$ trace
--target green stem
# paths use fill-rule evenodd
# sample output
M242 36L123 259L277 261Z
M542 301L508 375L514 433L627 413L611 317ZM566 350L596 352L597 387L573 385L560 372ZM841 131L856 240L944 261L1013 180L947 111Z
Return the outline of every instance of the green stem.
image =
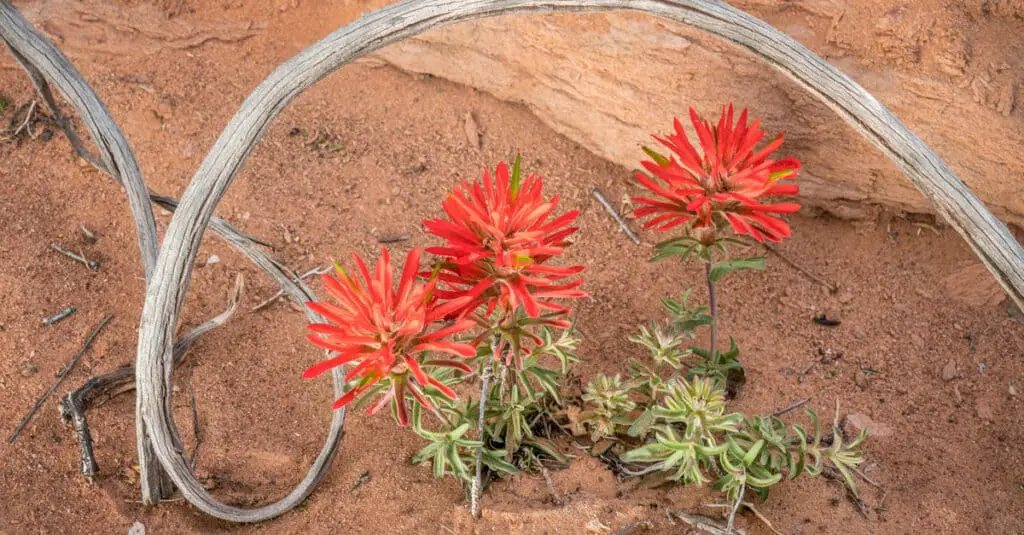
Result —
M711 329L709 347L709 359L716 360L717 323L716 304L716 296L714 282L711 277L712 263L709 259L705 264L705 271L709 294L709 315L711 319L710 327Z

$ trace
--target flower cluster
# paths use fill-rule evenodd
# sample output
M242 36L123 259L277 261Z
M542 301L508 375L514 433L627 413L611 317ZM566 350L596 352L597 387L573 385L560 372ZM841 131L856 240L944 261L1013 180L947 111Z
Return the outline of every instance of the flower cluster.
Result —
M428 407L432 406L423 393L423 388L434 388L447 398L455 399L455 392L424 371L423 367L445 367L470 372L469 366L462 362L450 359L423 359L421 355L428 352L443 353L465 358L476 356L475 348L468 344L450 341L448 337L473 328L473 321L463 320L429 333L429 326L464 306L468 299L441 300L435 295L436 278L423 283L416 280L422 252L417 248L409 253L396 291L394 284L394 275L387 249L383 249L372 277L361 257L352 255L361 281L348 275L340 266L335 265L339 279L327 274L322 275L325 288L338 304L311 302L306 305L331 323L309 324L309 342L332 352L332 357L308 368L302 377L312 378L339 366L358 361L345 377L346 382L358 379L357 384L333 404L336 409L346 405L382 380L386 380L391 384L380 401L369 410L372 415L392 401L399 422L405 425L408 420L404 400L407 389L421 403Z
M442 259L441 279L451 288L441 294L449 298L470 297L472 303L466 310L474 310L480 305L486 305L488 316L497 309L508 315L521 305L529 318L538 318L543 310L559 313L569 312L567 308L549 300L556 298L573 298L586 296L578 288L582 280L565 280L583 271L583 266L557 267L546 264L549 260L562 254L569 243L566 239L578 229L572 225L578 214L575 210L549 220L560 202L557 196L548 201L542 196L542 179L531 175L521 182L516 171L511 179L508 165L503 162L498 165L493 180L485 168L482 182L470 184L463 182L442 204L448 218L423 221L429 232L445 240L445 246L426 249Z
M507 163L498 164L494 181L485 169L482 182L463 183L442 204L448 218L423 222L430 233L445 240L445 245L426 249L441 260L433 271L420 272L421 253L418 248L409 253L396 288L388 251L384 248L372 276L360 256L353 255L358 277L353 277L336 265L338 277L323 275L324 286L336 303L310 302L307 306L329 322L308 325L310 342L331 352L331 357L308 368L303 378L312 378L337 367L354 362L344 379L355 384L333 404L336 410L363 396L383 392L381 399L369 409L371 415L390 403L400 424L408 423L407 394L432 411L431 393L454 401L456 392L429 372L442 367L472 374L472 368L464 361L477 355L476 347L488 334L467 338L467 331L487 323L487 318L497 313L502 329L527 332L514 322L524 318L528 325L547 325L568 329L567 308L551 299L581 297L580 280L571 280L583 267L557 267L547 263L564 252L577 214L575 210L553 218L559 198L544 199L541 179L532 175L520 182L517 164L511 178ZM467 341L453 339L461 334ZM483 317L476 311L486 309Z
M727 221L737 234L746 234L760 242L767 240L776 242L791 235L789 225L774 215L796 212L800 206L794 203L767 204L764 200L772 197L797 195L799 187L789 181L795 178L801 163L792 157L776 161L769 158L783 143L782 135L755 152L755 146L766 136L757 118L749 125L745 108L734 122L734 111L731 103L722 113L717 125L702 119L691 107L690 120L696 132L700 147L699 153L691 143L680 121L675 119L673 134L653 137L673 152L669 158L645 147L652 160L641 162L648 173L636 172L636 179L657 198L637 197L632 200L641 206L633 212L637 218L651 217L644 227L662 231L690 223L695 229L715 229L722 220Z

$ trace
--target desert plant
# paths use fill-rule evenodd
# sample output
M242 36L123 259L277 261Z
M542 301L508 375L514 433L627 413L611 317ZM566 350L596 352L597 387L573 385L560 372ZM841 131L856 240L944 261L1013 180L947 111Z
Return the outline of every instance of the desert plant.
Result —
M675 121L673 134L655 138L672 152L670 157L644 146L649 159L634 177L653 196L634 198L637 218L649 218L644 226L659 231L681 228L682 235L657 243L652 262L675 258L681 261L695 260L703 264L708 296L708 306L690 306L690 290L679 301L663 300L670 320L641 327L639 334L629 339L650 352L650 359L630 359L627 379L599 376L585 388L581 417L595 440L617 436L631 446L620 447L621 460L643 466L634 474L695 485L710 483L734 502L727 530L732 531L733 519L747 488L765 499L770 488L786 477L821 473L826 463L840 473L852 492L857 493L852 471L864 460L859 447L866 434L847 441L838 426L838 415L829 434L823 435L816 413L806 410L813 429L809 432L799 425L788 426L777 417L748 416L727 410L727 401L745 381L736 341L730 337L727 351L719 347L716 286L726 275L739 270L762 270L765 266L763 257L739 257L732 252L748 245L739 238L746 236L759 242L780 240L790 235L790 227L776 215L798 211L798 203L768 203L773 197L797 195L799 186L790 182L797 174L801 164L795 159L772 160L771 155L783 144L781 135L760 149L755 148L765 135L756 119L749 124L746 109L735 119L732 105L723 110L717 125L704 120L691 108L689 117L699 139L699 152L690 142L680 120ZM699 328L709 327L707 348L693 345Z
M564 461L556 446L535 430L561 408L568 369L576 359L570 308L560 301L587 296L580 290L582 266L560 266L553 263L571 244L575 210L554 217L559 198L544 198L540 177L522 177L518 157L511 168L503 162L476 183L461 182L441 203L446 217L423 221L427 232L444 242L426 250L436 258L428 270L421 270L421 249L411 250L396 282L388 251L384 248L372 273L356 254L354 276L336 263L336 276L323 275L324 286L336 303L308 303L311 310L329 321L310 325L309 341L331 352L329 358L308 368L304 376L310 379L341 365L354 364L345 377L349 387L333 406L368 406L371 415L388 406L399 425L408 426L427 443L411 460L431 465L435 477L451 476L467 484L473 515L478 518L480 493L486 480L532 466L538 454ZM765 133L742 112L735 123L731 105L715 127L690 111L702 148L698 154L677 119L674 134L657 139L674 152L670 158L644 147L650 158L635 178L656 197L635 197L637 218L650 218L644 226L658 230L684 229L683 235L658 243L652 261L697 259L703 264L708 293L708 306L692 306L690 290L679 301L663 300L669 319L644 326L630 340L649 351L650 359L629 359L625 375L596 375L584 389L574 428L585 429L594 443L612 440L622 461L644 467L637 474L694 485L712 484L734 502L733 516L747 489L766 499L769 489L785 477L821 473L826 463L840 473L855 493L852 472L864 457L858 448L865 435L848 442L837 426L823 436L816 414L808 410L812 432L773 417L751 417L727 410L727 401L745 381L737 344L730 336L728 350L718 346L716 284L733 271L764 269L764 258L738 256L744 234L759 242L780 240L790 235L789 226L774 215L797 211L797 203L766 204L771 197L797 194L798 161L768 159L782 143L782 136L754 152ZM694 344L704 327L709 331L707 348ZM468 383L479 380L479 396L466 395Z
M332 323L309 325L311 343L333 352L330 358L309 368L304 377L311 378L340 365L355 364L345 377L350 387L333 407L370 405L370 415L389 405L396 420L403 426L412 421L412 430L428 443L413 459L413 463L431 463L435 477L450 475L469 484L473 516L479 516L479 500L485 476L514 473L522 460L541 454L563 461L556 448L532 431L536 421L561 401L561 388L570 364L575 361L570 308L554 300L577 298L587 295L579 290L581 266L560 267L551 262L569 246L577 211L553 217L559 198L544 198L541 178L521 176L518 156L511 169L502 161L492 177L486 169L480 182L460 184L442 203L446 218L423 221L427 232L445 241L443 245L426 249L437 258L430 270L421 272L419 248L409 254L396 290L387 249L382 252L373 276L358 256L353 257L361 282L336 265L338 278L325 274L323 284L338 304L309 303L309 307ZM459 397L456 392L463 383L479 378L479 397ZM429 423L424 414L435 416Z

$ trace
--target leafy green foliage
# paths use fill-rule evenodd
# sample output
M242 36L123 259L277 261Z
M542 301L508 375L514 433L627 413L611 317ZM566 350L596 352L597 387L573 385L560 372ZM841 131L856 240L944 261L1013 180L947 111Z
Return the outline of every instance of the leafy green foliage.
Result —
M684 262L692 258L707 262L711 261L715 252L725 255L728 255L728 245L747 246L746 242L733 238L717 238L709 245L702 243L700 239L687 233L686 235L662 241L655 245L655 255L651 258L650 262L660 261L669 258L675 257Z
M484 440L469 440L465 434L480 435L476 429L480 408L479 401L468 396L458 403L451 403L438 391L425 391L428 400L438 408L432 421L438 430L426 429L422 403L413 403L413 430L429 444L412 459L415 464L431 463L435 477L451 476L466 482L472 481L475 450L483 444L483 463L493 476L499 477L517 472L531 456L531 452L563 463L567 461L554 444L533 431L537 422L562 404L562 389L570 365L578 360L574 352L579 342L568 329L560 331L545 327L534 337L523 331L501 333L501 338L519 358L522 366L507 365L502 358L490 359L490 345L482 344L471 364L483 374L483 368L490 361L494 378L489 389L485 418ZM448 386L464 380L449 369L441 368L431 374ZM529 337L534 346L528 350L517 344Z
M711 268L709 276L712 282L717 282L732 271L741 270L765 270L765 261L764 257L753 257L751 258L738 258L720 261L713 264Z
M809 430L797 424L788 425L775 416L750 416L728 411L726 391L730 378L742 372L737 344L731 338L729 350L710 355L706 349L686 346L687 341L695 339L694 330L708 323L703 308L689 306L687 293L681 301L663 301L671 317L670 322L641 327L640 334L630 339L649 352L649 359L629 361L627 378L598 375L584 390L582 419L595 441L601 438L615 438L626 443L619 455L622 461L645 466L639 472L655 479L673 481L691 485L709 484L734 501L742 489L748 489L766 500L770 488L785 479L792 479L802 474L817 476L828 466L841 474L851 491L856 493L854 470L864 459L860 446L866 437L864 433L848 442L836 423L825 436L816 414L808 409Z
M633 424L627 414L637 406L629 397L630 390L623 382L619 374L611 378L599 373L588 385L582 398L584 402L590 404L591 408L581 413L581 421L590 430L591 438L595 442L603 438L613 437Z

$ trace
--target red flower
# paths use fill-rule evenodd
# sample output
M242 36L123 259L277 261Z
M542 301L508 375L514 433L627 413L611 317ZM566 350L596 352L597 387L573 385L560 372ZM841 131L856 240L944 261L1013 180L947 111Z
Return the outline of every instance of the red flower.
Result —
M461 183L442 204L448 218L423 221L427 231L447 241L445 247L427 248L429 252L444 258L439 278L450 288L437 293L446 298L467 297L471 299L463 313L468 313L485 303L489 314L497 307L511 313L521 304L529 318L539 318L542 310L558 313L568 312L566 307L552 303L549 299L582 297L587 295L578 289L581 280L565 280L583 271L583 266L557 267L546 265L548 260L563 253L569 243L566 239L578 229L570 226L579 213L575 210L549 220L560 200L557 196L549 201L542 196L542 179L531 175L520 183L517 166L510 181L508 165L502 161L496 169L494 182L485 168L482 182Z
M633 212L639 218L654 216L644 227L664 231L692 221L694 227L715 227L714 215L721 215L738 234L748 234L758 241L778 241L790 235L790 227L772 214L796 213L799 203L763 204L761 200L768 197L796 195L799 190L798 185L784 182L796 178L801 163L792 157L778 161L767 159L784 142L781 134L773 141L755 152L755 145L766 135L760 128L758 119L748 126L746 109L742 111L737 121L733 123L733 108L731 104L723 111L717 126L705 121L691 108L690 117L701 146L701 155L692 146L678 118L674 120L675 133L664 137L653 136L675 154L670 159L645 148L654 160L641 163L654 177L638 172L635 177L647 189L661 198L633 198L634 202L643 204Z
M447 337L470 329L475 322L462 320L433 332L427 332L431 325L464 306L468 298L441 302L435 291L436 278L422 284L416 281L421 252L418 248L409 253L396 291L393 282L393 273L387 248L382 250L372 278L361 257L353 255L362 282L350 276L339 266L335 266L341 280L324 273L322 278L328 293L337 301L337 305L324 302L309 302L306 306L332 323L308 325L311 332L307 337L313 344L332 352L332 357L308 368L303 375L307 380L339 366L353 362L357 363L345 376L346 382L358 378L358 384L333 403L335 409L343 407L382 380L391 384L380 401L368 411L372 415L391 402L402 425L408 422L405 395L407 390L426 407L433 407L424 394L422 389L429 386L450 399L455 399L455 392L423 371L423 366L455 368L471 374L471 368L461 361L424 357L431 352L447 353L466 358L476 356L473 345L448 341Z

